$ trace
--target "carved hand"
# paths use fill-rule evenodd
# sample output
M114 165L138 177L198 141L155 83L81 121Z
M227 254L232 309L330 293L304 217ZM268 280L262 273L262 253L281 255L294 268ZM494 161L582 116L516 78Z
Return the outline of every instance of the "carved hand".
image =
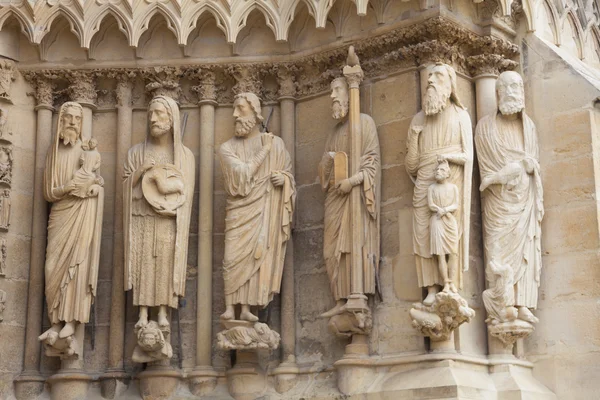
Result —
M345 179L338 183L336 187L341 193L345 194L349 193L352 189L352 185L349 179Z
M524 159L523 160L523 165L525 169L526 172L531 175L534 171L534 160L530 158L526 158Z
M285 182L285 179L283 175L277 171L275 171L271 173L271 181L274 186L283 186Z
M447 160L447 158L445 154L438 154L437 157L437 162L439 163Z
M265 149L268 151L270 151L271 150L274 137L273 135L269 133L265 133L264 136L263 142L264 148Z
M156 165L156 163L154 159L146 159L144 162L144 163L141 168L143 172L145 172Z

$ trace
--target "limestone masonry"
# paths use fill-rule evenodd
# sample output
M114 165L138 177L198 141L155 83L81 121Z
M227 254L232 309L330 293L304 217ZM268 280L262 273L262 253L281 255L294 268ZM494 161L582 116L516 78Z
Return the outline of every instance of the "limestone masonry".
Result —
M600 393L600 91L600 0L0 0L0 400L203 399L267 400L382 399L591 400Z

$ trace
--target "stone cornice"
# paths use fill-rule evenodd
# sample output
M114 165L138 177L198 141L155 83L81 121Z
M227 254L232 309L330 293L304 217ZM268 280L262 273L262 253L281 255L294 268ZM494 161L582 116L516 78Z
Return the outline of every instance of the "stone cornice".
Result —
M57 82L73 82L74 75L83 82L82 75L114 79L125 74L131 79L144 82L148 97L158 94L165 94L179 100L182 104L193 103L212 96L220 103L231 102L234 94L249 91L259 94L266 103L282 97L304 98L327 90L332 79L341 75L348 49L346 45L337 48L298 57L290 56L283 61L239 63L213 63L173 66L165 66L130 68L107 68L68 70L64 69L32 70L25 72L26 78L33 82L41 78ZM400 70L437 61L453 64L459 73L475 75L487 68L494 71L514 68L515 62L510 60L518 54L518 47L508 41L489 36L481 36L443 17L435 17L420 23L394 30L384 34L353 43L367 79L390 74ZM209 95L210 85L203 88L201 82L209 70L214 79L215 93ZM264 84L267 77L272 77L278 87L274 88Z

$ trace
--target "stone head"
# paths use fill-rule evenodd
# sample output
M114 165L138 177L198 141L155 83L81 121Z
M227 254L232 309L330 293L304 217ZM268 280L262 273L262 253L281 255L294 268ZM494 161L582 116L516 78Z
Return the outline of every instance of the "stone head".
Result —
M74 144L81 136L83 113L82 106L74 102L66 102L61 108L59 126L60 126L59 137L65 145Z
M523 80L517 72L511 71L506 71L501 73L496 82L496 93L498 104L498 108L503 115L511 115L522 111L525 107L524 88Z
M263 121L263 119L259 97L252 93L239 93L235 98L233 106L233 116L235 120L235 135L238 137L246 137L255 127L259 123Z
M150 102L148 110L148 121L150 128L150 134L154 137L159 137L170 132L173 126L173 119L172 112L166 103L161 98L156 98Z
M138 345L146 352L152 352L159 351L164 345L165 341L161 331L155 324L150 323L141 329L138 334Z
M349 90L347 81L344 77L340 77L333 80L331 84L331 94L330 96L332 100L332 114L333 118L337 120L342 119L347 115L349 106Z
M445 161L440 161L436 167L435 172L435 178L437 182L442 182L450 177L450 169L448 161L444 160Z
M426 115L433 115L437 114L445 108L455 88L456 76L454 70L448 65L442 63L438 63L430 68L428 75L426 92L423 98L423 109Z

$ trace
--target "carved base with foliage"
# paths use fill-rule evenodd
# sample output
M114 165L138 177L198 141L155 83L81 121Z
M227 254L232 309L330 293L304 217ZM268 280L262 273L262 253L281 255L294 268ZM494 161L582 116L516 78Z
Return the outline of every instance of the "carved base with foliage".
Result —
M488 324L488 331L490 335L497 338L503 342L505 346L512 346L519 339L528 337L534 330L534 327L531 323L518 319L512 321L495 324Z
M427 306L421 303L415 303L410 311L413 327L419 331L422 335L429 337L434 341L441 341L448 340L452 332L462 324L471 320L475 315L475 311L469 307L467 301L458 294L450 292L441 292L436 295L435 300L431 306Z

